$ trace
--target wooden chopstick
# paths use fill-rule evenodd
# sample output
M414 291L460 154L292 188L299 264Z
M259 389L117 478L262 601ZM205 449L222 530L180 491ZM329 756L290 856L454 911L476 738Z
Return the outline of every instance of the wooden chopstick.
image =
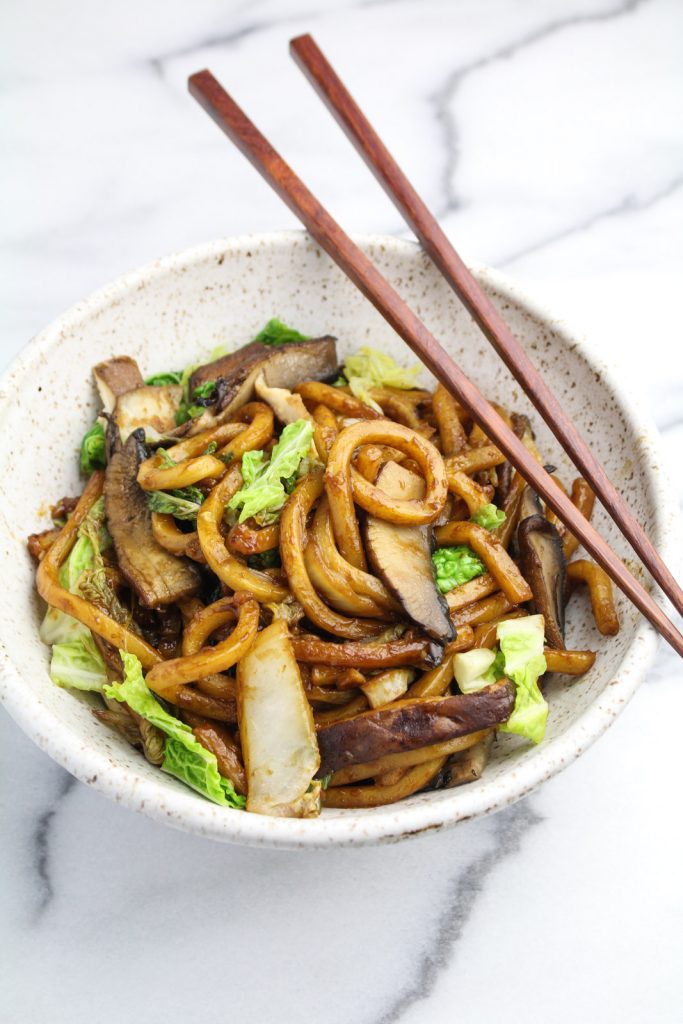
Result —
M683 657L683 637L646 591L521 442L364 253L349 238L207 69L191 76L188 81L189 91L289 207L321 246L370 301L431 371L458 400L528 482L532 485L571 532L575 534L615 583L677 652Z
M679 613L683 615L683 591L602 466L493 304L459 256L453 246L311 36L307 34L291 40L290 50L294 58L414 232L423 247L453 289L600 500L607 511Z

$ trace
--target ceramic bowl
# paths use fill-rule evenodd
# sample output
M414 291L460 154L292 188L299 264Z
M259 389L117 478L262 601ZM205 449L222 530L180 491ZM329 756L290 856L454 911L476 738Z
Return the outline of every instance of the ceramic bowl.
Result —
M341 356L366 343L381 348L404 362L413 360L405 345L320 249L304 233L290 232L210 242L121 277L62 315L23 350L0 384L0 477L6 484L0 509L2 544L0 555L0 696L20 727L59 764L115 801L164 823L221 841L280 847L350 845L394 841L488 813L514 802L574 760L608 727L634 692L652 661L657 641L651 627L620 598L621 631L616 638L603 638L596 632L584 594L571 599L567 646L599 651L593 671L577 680L555 678L548 687L550 710L547 738L534 748L511 736L500 737L482 780L459 789L422 793L396 805L364 811L327 810L316 820L275 819L216 807L152 766L93 716L88 699L54 686L48 676L48 649L39 642L37 630L43 610L33 588L34 568L26 550L25 535L48 525L48 505L64 494L78 494L77 446L97 407L89 370L94 363L123 352L136 358L146 374L184 366L223 343L236 348L249 340L275 314L310 335L337 335ZM476 275L586 436L666 560L672 554L675 520L653 426L632 397L567 328L525 297L500 274L479 268ZM416 245L388 237L362 237L360 244L487 396L532 416L540 449L566 482L577 474L447 285ZM622 558L631 554L602 509L596 509L595 523Z

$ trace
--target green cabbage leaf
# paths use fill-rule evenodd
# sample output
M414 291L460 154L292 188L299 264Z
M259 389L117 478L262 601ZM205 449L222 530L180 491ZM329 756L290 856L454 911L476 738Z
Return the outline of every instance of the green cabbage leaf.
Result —
M486 567L482 560L466 545L459 545L455 546L440 548L433 552L432 557L437 587L442 593L446 593L455 588L485 573Z
M374 348L363 346L357 353L346 358L344 365L343 376L351 391L359 400L381 413L381 409L370 393L372 388L390 387L408 390L416 387L416 379L421 371L421 366L403 367L390 356Z
M107 680L104 662L90 630L76 619L58 609L49 607L40 628L39 634L42 641L52 647L50 677L56 685L83 690L100 691ZM79 529L77 539L66 561L60 571L60 584L71 593L82 595L81 586L88 580L92 580L104 575L103 568L102 551L112 542L104 524L105 516L104 498L100 498L93 506Z
M539 688L538 679L548 670L544 654L544 619L542 615L531 615L499 622L496 630L499 648L492 651L475 649L455 655L453 661L455 679L463 694L476 691L504 677L514 681L516 688L515 704L509 720L498 728L502 731L515 733L537 744L543 739L547 723L548 705Z
M106 464L105 431L102 424L97 420L83 437L81 443L79 457L81 472L88 477L97 469L105 468Z
M89 630L85 630L86 635L74 640L53 644L50 666L50 676L55 685L87 691L101 692L107 680L104 660L96 646Z
M301 464L310 451L313 434L312 421L301 419L285 426L268 461L264 450L246 452L242 459L243 486L232 498L228 504L230 510L240 510L239 521L243 522L253 516L260 525L268 525L276 520L288 496L287 486L291 486L293 475L298 473Z
M196 739L190 727L166 711L145 683L141 663L136 656L121 650L120 654L124 668L124 679L104 687L104 691L107 697L127 704L132 710L164 733L166 737L162 769L180 780L217 804L240 808L245 805L245 798L236 793L231 782L220 775L215 755L209 751Z
M304 342L311 339L298 331L286 325L277 318L272 318L256 336L254 340L261 343L275 347L290 343Z

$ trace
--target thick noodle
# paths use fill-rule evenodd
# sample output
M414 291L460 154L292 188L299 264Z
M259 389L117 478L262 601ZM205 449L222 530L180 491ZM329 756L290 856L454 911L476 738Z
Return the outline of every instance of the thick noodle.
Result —
M389 805L428 788L446 789L481 777L496 733L516 702L515 684L504 678L482 691L460 694L454 679L454 655L496 646L499 623L527 616L533 594L517 563L515 537L527 483L455 399L441 384L433 391L373 386L368 405L345 388L303 379L291 391L257 385L258 398L235 411L210 412L176 433L176 444L147 458L138 469L138 482L145 491L174 490L197 484L205 500L197 505L196 524L178 522L172 514L150 513L155 542L176 557L197 561L202 593L162 609L145 609L117 566L115 549L104 552L104 571L119 604L112 615L100 609L99 583L82 576L82 593L72 594L60 584L60 571L92 506L103 493L104 472L93 473L65 526L30 538L30 551L38 559L37 588L49 605L76 618L94 633L110 674L121 671L116 648L137 655L145 671L147 686L186 723L239 795L251 797L242 744L249 756L248 721L244 716L245 667L254 657L263 628L279 631L279 652L286 646L292 698L317 730L311 741L317 760L304 779L307 806L358 809ZM389 592L387 562L407 557L400 545L380 554L369 530L375 519L392 524L392 534L426 537L426 570L414 582L431 596L429 548L466 545L483 561L485 572L442 596L457 632L451 643L438 643L425 634L426 615L411 624L399 596L412 608L400 586ZM269 455L284 425L304 416L313 426L313 439L280 514L239 523L227 506L243 484L241 458L252 450ZM586 583L598 631L613 636L620 628L610 580L594 563L580 558L567 566L568 591ZM282 778L271 755L287 732L289 708L279 704L277 659L259 677L266 702L260 725L269 731L262 767L268 777ZM575 676L587 673L596 660L592 650L545 649L547 672ZM383 490L381 470L392 461L423 481L417 497ZM494 405L535 458L542 461L529 419ZM595 498L585 479L574 480L570 497L580 512L590 517ZM487 531L471 518L493 500L506 513L502 525ZM128 716L128 738L139 745L144 719ZM557 522L567 560L578 541ZM367 525L375 572L368 567L363 539ZM68 516L76 499L65 499L53 515ZM147 758L159 765L159 749L153 757L142 743Z
M375 635L383 629L383 624L359 618L343 616L332 609L320 598L308 574L304 552L307 536L307 516L323 492L323 476L318 469L307 475L298 485L285 506L280 519L281 535L280 553L291 591L302 606L308 618L320 628L334 635L350 639L358 639Z
M231 466L226 475L213 489L200 508L197 518L197 530L200 546L207 563L216 575L233 591L244 590L252 593L257 600L265 602L279 602L285 600L289 593L288 589L276 583L266 574L249 568L229 551L220 529L227 503L242 485L242 478L239 466Z
M371 422L358 422L346 428L337 438L330 453L325 474L325 484L335 536L340 550L346 560L360 569L366 570L366 560L353 501L377 518L400 524L416 525L432 523L442 510L446 500L447 490L446 473L441 455L431 443L415 431L402 425L384 419ZM369 443L389 444L415 460L425 480L425 496L421 499L403 499L391 497L352 469L351 462L354 451L360 446Z
M157 664L149 672L146 680L149 687L161 697L173 703L179 703L179 695L186 684L217 672L223 672L237 663L249 649L255 638L259 620L259 605L250 595L239 594L232 600L239 607L237 622L230 636L211 647L203 647L194 653ZM234 608L224 609L215 615L217 624L223 624L234 617Z

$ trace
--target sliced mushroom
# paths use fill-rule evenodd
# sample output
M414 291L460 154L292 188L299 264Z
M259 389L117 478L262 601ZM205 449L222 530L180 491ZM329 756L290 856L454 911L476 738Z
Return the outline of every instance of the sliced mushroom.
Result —
M535 436L529 418L524 414L513 412L510 417L512 429L517 437L521 440L535 440Z
M146 495L137 482L138 468L146 453L143 445L144 431L140 429L131 434L124 445L119 442L114 445L106 471L104 489L107 524L113 540L120 570L137 593L142 603L150 608L175 603L198 592L200 588L200 576L196 567L190 562L172 555L158 544L152 533L151 518Z
M367 712L320 728L317 735L321 758L319 775L323 776L342 767L370 762L388 754L418 749L500 724L510 716L515 703L515 689L512 683L506 680L469 694L430 699L399 701L384 708Z
M402 606L407 616L430 636L441 643L449 642L455 635L455 628L450 617L447 603L435 584L431 558L432 536L430 526L403 526L368 516L365 528L365 538L368 557L375 571ZM424 480L395 462L391 461L383 466L377 478L377 486L392 497L413 499L424 497Z
M513 474L513 468L510 462L506 461L497 468L498 482L494 497L495 503L498 507L502 507L510 491Z
M135 360L127 356L119 356L97 364L93 369L93 375L102 403L104 411L109 414L113 412L117 399L122 395L130 391L144 386L144 380Z
M533 595L533 610L544 615L546 641L551 648L564 649L566 564L561 537L555 526L535 509L540 509L540 501L531 488L526 487L522 499L522 509L517 530L517 546L519 553L522 573L530 585Z
M133 430L144 426L147 440L158 440L176 429L175 414L182 397L182 388L178 385L160 386L149 386L145 384L137 364L131 357L120 356L96 365L93 370L94 379L103 405L103 412L114 420L119 427L121 439L124 443Z
M542 516L543 512L542 506L538 495L528 484L523 490L520 502L518 519L520 524L525 519L535 515Z
M313 418L306 408L301 396L284 387L271 387L266 384L264 372L259 372L254 385L257 396L269 405L277 419L285 425L301 419L313 420Z
M254 398L256 378L263 372L265 386L276 388L290 388L304 380L322 380L332 375L337 367L336 340L331 336L278 346L271 346L255 341L226 356L198 368L190 378L190 395L202 383L223 379L226 383L221 401L214 407L213 415L221 414L225 418ZM201 418L202 423L210 420L211 414L206 412Z
M113 418L119 428L121 439L124 444L132 432L140 427L144 428L146 438L151 441L156 440L175 429L175 415L182 397L182 389L178 384L166 386L142 386L126 392L117 398L114 409Z
M452 788L480 779L488 762L493 740L493 732L489 732L484 739L465 750L457 753L449 758L434 783L433 788L437 789L446 788Z

